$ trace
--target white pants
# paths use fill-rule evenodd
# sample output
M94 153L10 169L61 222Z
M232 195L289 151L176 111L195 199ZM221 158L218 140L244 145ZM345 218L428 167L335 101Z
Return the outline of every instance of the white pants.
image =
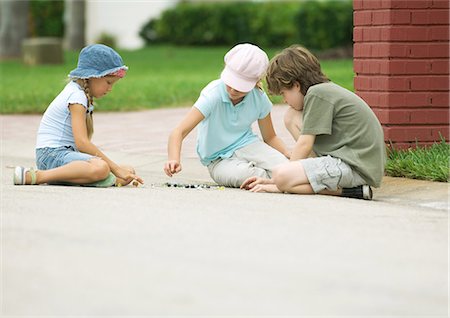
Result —
M283 154L262 141L257 141L235 151L233 155L229 158L221 159L217 159L208 165L208 169L211 177L217 184L228 187L239 187L248 178L252 176L257 176L265 178L271 178L273 168L279 164L287 162L288 160Z

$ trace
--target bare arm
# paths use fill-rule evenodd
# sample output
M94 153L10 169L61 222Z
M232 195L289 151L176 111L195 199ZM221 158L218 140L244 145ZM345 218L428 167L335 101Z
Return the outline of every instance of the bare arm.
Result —
M262 137L265 143L266 143L272 147L280 152L288 158L290 157L290 154L286 146L282 140L276 135L271 118L271 114L269 113L265 118L261 119L258 120L259 129L260 129Z
M298 160L308 158L312 152L313 147L315 139L315 135L300 135L294 147L290 160Z
M143 183L143 181L140 177L121 167L108 158L104 153L99 150L97 146L92 143L89 139L87 134L86 121L86 111L85 107L79 104L70 104L69 108L71 115L72 130L76 146L79 151L85 153L98 157L102 158L108 165L115 176L130 182L135 179L141 183Z
M165 173L170 177L174 174L180 172L182 168L180 160L181 152L182 142L187 135L205 118L201 112L195 107L192 107L191 109L184 118L175 128L171 133L169 137L168 144L168 160L165 165L164 168Z

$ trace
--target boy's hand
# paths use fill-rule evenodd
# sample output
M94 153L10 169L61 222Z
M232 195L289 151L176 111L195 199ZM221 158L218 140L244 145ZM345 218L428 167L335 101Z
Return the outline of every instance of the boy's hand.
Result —
M261 184L273 184L273 180L254 176L247 179L241 184L240 188L243 189L248 190L252 190L256 185Z
M181 163L175 160L170 160L168 161L167 161L164 167L164 170L167 176L172 177L174 173L175 174L181 171L182 169Z

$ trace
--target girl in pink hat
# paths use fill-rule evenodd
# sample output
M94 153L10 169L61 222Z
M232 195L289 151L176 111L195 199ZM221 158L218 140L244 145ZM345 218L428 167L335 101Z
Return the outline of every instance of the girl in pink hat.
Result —
M240 187L247 178L255 175L270 179L273 167L288 161L289 154L286 147L274 130L271 118L272 103L262 89L260 82L265 73L269 63L267 54L255 45L245 43L234 46L224 57L225 67L222 72L220 78L209 83L201 92L200 96L186 116L171 133L168 142L168 160L164 167L165 173L170 177L182 170L180 157L182 140L198 125L197 152L203 165L207 166L211 177L217 184L229 187ZM252 124L257 120L263 141L252 130Z

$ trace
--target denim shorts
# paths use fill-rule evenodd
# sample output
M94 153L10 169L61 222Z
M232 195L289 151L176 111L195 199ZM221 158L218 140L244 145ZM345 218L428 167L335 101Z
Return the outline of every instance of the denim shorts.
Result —
M339 188L350 188L365 184L367 184L357 172L344 162L341 159L329 156L324 156L320 157L310 158L300 160L308 179L314 192L317 193L325 189L335 191Z
M39 170L46 170L56 168L65 165L74 161L87 161L97 157L91 155L80 152L71 146L61 146L63 147L50 148L52 147L38 148L36 150L36 165Z

